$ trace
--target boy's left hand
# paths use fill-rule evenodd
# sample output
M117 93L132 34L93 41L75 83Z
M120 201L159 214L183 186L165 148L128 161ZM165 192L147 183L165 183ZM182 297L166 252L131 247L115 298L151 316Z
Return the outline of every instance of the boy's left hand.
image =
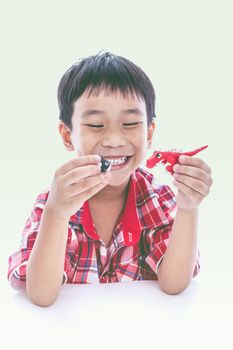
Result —
M187 156L179 156L179 164L174 165L173 168L174 173L173 175L174 179L173 183L176 187L178 191L176 197L177 207L183 210L191 211L197 208L200 203L208 194L211 186L213 182L211 175L211 170L209 166L202 160L198 158Z

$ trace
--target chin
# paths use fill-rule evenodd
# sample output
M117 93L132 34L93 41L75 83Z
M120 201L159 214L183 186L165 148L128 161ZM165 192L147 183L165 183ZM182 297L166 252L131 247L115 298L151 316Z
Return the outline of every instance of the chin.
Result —
M128 176L120 177L121 176L116 176L112 175L112 176L106 187L109 186L114 187L118 187L128 183L131 174L128 174Z

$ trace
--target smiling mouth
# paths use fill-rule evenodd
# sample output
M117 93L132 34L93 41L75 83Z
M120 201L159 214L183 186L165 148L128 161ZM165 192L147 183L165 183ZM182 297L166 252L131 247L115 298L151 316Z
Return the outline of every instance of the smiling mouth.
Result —
M118 166L126 164L128 161L132 156L128 156L114 157L103 156L104 159L108 161L111 165L112 166Z

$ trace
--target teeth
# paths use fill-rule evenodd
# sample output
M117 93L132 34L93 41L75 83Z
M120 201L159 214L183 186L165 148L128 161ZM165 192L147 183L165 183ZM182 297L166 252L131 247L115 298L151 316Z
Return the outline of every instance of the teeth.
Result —
M104 158L107 159L110 163L112 165L117 165L125 163L127 159L127 157L124 157L120 158L110 159Z

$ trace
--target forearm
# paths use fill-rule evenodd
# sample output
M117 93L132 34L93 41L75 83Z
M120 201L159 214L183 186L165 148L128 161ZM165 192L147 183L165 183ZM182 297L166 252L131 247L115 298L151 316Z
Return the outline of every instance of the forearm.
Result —
M193 275L197 253L197 231L198 209L188 212L183 211L178 208L175 220L174 219L173 227L168 246L162 261L158 269L158 279L162 290L169 294L177 294L187 287Z
M45 208L42 214L40 228L29 259L27 267L26 282L26 287L27 293L30 298L36 305L47 306L53 303L59 292L62 282L63 277L65 253L67 240L68 225L68 221L57 217L55 213L45 207Z

